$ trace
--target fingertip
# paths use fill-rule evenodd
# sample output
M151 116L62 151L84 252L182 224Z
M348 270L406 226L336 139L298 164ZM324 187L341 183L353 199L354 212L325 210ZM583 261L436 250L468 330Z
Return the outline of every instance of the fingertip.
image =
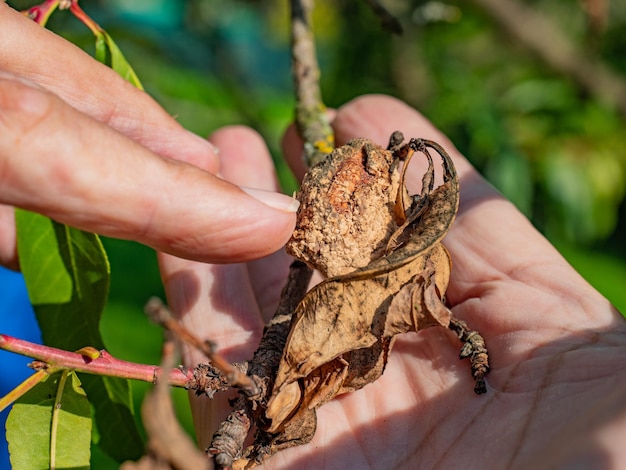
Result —
M231 225L220 230L215 230L216 224L223 225L218 221L211 225L212 229L211 234L207 233L206 242L194 245L201 248L202 252L199 257L193 257L199 260L216 264L247 262L265 257L280 250L287 242L294 230L297 213L276 208L265 202L260 201L256 194L250 197L261 203L253 204L248 198L246 208L239 210L237 215L231 219Z
M267 146L263 138L258 132L251 128L244 125L232 125L225 126L213 132L209 137L209 141L220 148L221 153L230 153L234 155L239 154L242 149L253 153L260 152L268 154Z
M237 145L242 140L260 147L264 148L265 144L261 135L253 129L244 125L230 125L219 128L209 136L209 140L215 143L219 143L220 147L224 146L228 148L233 145Z
M245 126L236 125L222 128L214 132L208 139L220 149L220 174L218 179L213 181L213 190L206 191L204 200L213 207L200 210L207 213L207 219L214 219L209 222L210 230L199 230L191 225L186 226L193 233L187 233L176 249L179 253L187 251L187 257L211 263L229 263L249 261L268 255L279 250L289 238L295 226L295 215L298 205L298 200L278 192L278 184L272 158L260 134ZM169 247L163 247L166 252Z

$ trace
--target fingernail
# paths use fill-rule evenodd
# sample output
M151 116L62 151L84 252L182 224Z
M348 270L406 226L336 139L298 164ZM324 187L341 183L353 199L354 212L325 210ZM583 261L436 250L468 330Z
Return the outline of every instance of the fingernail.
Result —
M258 189L245 187L240 186L240 189L256 199L273 208L292 213L296 212L299 206L298 200L294 198L280 193Z

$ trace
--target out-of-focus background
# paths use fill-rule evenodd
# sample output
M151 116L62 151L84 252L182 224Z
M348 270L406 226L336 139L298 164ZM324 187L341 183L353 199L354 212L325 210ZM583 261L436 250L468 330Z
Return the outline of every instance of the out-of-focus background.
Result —
M390 0L382 2L403 24L404 34L397 37L384 30L364 0L323 1L318 1L314 20L322 72L322 87L326 104L335 107L363 93L391 93L416 107L442 129L485 176L523 211L583 276L612 301L619 310L626 313L626 206L624 202L626 171L626 3L613 0L496 0L444 1ZM252 126L264 135L273 153L285 192L291 193L297 186L281 159L279 148L281 134L292 118L293 101L289 59L288 4L286 0L227 1L187 0L83 0L80 5L113 36L150 94L185 126L203 136L223 125L238 123ZM158 364L161 332L143 317L142 309L147 297L163 294L153 251L129 242L104 239L112 268L111 296L101 324L108 351L122 359ZM0 331L36 341L39 337L20 275L0 270ZM55 12L48 26L92 53L95 45L90 32L67 12ZM0 352L0 393L4 394L29 374L26 359ZM180 418L188 429L192 428L184 390L175 393ZM93 468L116 468L115 464L96 452ZM132 384L137 410L147 384ZM33 6L33 1L7 1L18 10ZM10 468L5 448L0 448L0 468Z

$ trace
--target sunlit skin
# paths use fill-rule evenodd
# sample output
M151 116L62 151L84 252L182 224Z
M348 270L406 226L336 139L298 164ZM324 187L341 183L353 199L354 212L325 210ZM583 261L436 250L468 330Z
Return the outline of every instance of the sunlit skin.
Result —
M461 208L445 243L454 261L447 299L455 315L483 333L492 359L487 395L475 396L467 364L458 359L459 344L450 332L437 327L398 339L383 378L359 391L336 399L319 410L317 434L309 445L289 449L269 459L264 468L336 469L441 468L563 468L576 465L588 468L614 468L626 460L626 329L621 315L574 271L557 252L510 203L502 198L428 121L406 105L386 96L361 97L336 111L333 122L339 144L361 135L385 146L391 132L399 129L408 137L423 137L441 143L452 156L460 175ZM264 321L272 314L290 261L282 251L246 264L207 264L190 260L230 262L254 259L278 249L290 235L295 215L284 207L290 202L269 192L256 195L284 208L275 210L242 192L234 185L276 190L276 180L268 151L257 133L242 127L223 128L210 138L220 150L219 158L208 144L185 131L144 93L139 92L74 47L0 4L0 118L0 237L0 262L17 268L12 205L26 206L83 228L136 240L170 253L159 256L169 304L192 331L215 341L230 360L248 359L258 343ZM206 447L217 424L229 412L224 396L212 402L203 397L193 402L200 448ZM298 176L302 177L301 144L291 128L284 139L285 154ZM416 191L419 187L422 169L413 163L410 178ZM187 366L201 358L186 353ZM49 53L34 55L39 45ZM212 175L219 168L219 174L233 186ZM80 74L67 75L67 70L81 70ZM58 178L63 178L63 191L59 191Z
M215 148L207 141L186 131L145 93L139 91L112 71L66 41L44 29L4 4L0 4L0 195L0 261L3 265L17 268L12 205L39 212L76 227L115 237L131 239L179 256L215 262L243 261L266 255L280 249L294 227L296 203L288 196L238 188L218 177L219 161Z
M462 207L445 243L454 261L447 297L454 314L485 335L492 367L486 395L475 396L467 364L458 359L459 344L450 332L436 327L398 340L382 379L357 392L337 399L318 410L318 430L311 444L286 450L269 459L263 468L402 468L410 462L410 468L539 468L583 462L591 467L625 458L622 441L626 434L626 403L625 376L626 330L624 320L611 304L582 279L514 206L500 196L426 119L404 104L388 97L372 96L357 99L338 110L333 123L340 143L364 134L383 146L393 130L438 141L451 153L460 175ZM276 273L284 273L288 260L279 253L247 265L223 266L200 265L163 256L160 263L169 286L170 301L196 331L206 331L234 361L250 357L280 288ZM272 185L270 160L260 152L222 161L222 175L241 185L260 174L267 174L268 190ZM201 399L195 402L202 447L208 444L212 430L228 411L224 402ZM284 140L285 154L302 175L300 143L291 129ZM236 154L236 145L220 134L213 137L225 155ZM411 171L413 186L418 189L422 170L416 165Z

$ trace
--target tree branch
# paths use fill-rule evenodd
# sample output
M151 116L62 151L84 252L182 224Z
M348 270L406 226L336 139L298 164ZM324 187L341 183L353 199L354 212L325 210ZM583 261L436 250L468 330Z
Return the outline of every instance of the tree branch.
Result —
M311 21L311 14L314 4L314 0L291 0L292 52L292 65L296 96L296 125L304 143L304 150L307 167L311 167L323 159L334 149L334 133L326 115L326 109L321 97L319 82L320 73L316 56L315 45Z
M238 366L229 362L221 355L216 352L215 348L215 344L210 341L203 341L198 338L183 326L177 322L169 310L160 299L153 297L148 302L145 307L146 312L150 318L171 333L183 343L188 344L202 352L216 369L221 373L227 385L240 389L247 396L255 396L259 395L260 391L256 383L247 375L242 365Z

